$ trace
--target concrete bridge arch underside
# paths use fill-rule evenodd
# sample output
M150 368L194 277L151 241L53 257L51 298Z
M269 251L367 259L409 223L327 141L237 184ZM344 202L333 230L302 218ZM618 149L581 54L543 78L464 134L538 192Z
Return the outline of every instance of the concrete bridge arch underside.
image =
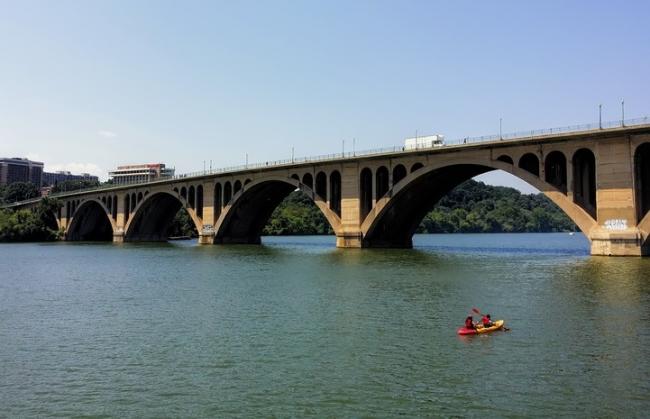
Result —
M331 208L325 197L316 193L310 184L304 183L305 178L294 174L287 177L274 176L266 177L247 183L221 210L214 226L214 243L222 243L257 244L261 243L261 234L274 210L291 192L299 190L309 197L325 217L335 234L341 230L341 220L335 210Z
M539 190L567 214L580 230L587 233L597 226L596 221L579 205L574 202L558 187L542 180L538 176L512 164L496 160L487 161L465 159L462 163L449 164L442 163L425 166L412 173L396 184L376 202L362 223L361 232L364 242L362 247L387 247L408 248L412 247L412 238L421 221L440 199L462 183L476 176L495 170L503 170L523 180Z
M503 170L537 188L569 216L590 241L592 254L614 255L647 254L650 229L650 126L638 133L605 131L583 136L554 136L548 139L504 142L453 148L436 148L358 157L347 157L340 160L261 168L183 178L141 185L121 186L104 191L72 193L61 198L63 208L58 219L69 240L108 238L110 233L115 241L152 241L167 240L166 229L178 210L185 207L199 233L199 243L259 243L262 230L274 209L293 191L300 190L314 202L332 227L338 247L410 247L413 233L423 218L439 199L467 179L494 170Z

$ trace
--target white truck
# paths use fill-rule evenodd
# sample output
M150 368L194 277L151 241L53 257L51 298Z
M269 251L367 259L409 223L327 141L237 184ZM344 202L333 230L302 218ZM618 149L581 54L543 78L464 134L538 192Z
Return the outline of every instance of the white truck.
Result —
M444 144L444 135L436 134L437 135L421 136L410 138L405 139L404 144L404 149L409 150L427 148L443 146Z

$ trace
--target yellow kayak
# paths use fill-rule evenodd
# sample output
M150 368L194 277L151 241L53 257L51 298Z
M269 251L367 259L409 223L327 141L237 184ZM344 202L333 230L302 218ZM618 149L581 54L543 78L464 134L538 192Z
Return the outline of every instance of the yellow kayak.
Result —
M477 325L475 329L470 329L463 327L457 330L459 335L467 335L478 334L489 333L503 328L505 322L503 319L494 321L492 326L488 327L483 327L481 324Z

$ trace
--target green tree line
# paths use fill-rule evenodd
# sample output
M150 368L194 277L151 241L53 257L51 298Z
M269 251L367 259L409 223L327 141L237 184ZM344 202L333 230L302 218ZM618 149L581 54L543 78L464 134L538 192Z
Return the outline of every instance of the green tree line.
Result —
M487 185L473 180L469 180L453 190L439 201L432 211L428 213L422 221L417 231L421 233L486 233L553 232L576 231L577 227L558 207L543 194L524 194L513 188Z
M9 209L0 209L0 242L50 241L59 239L62 233L58 228L54 215L60 206L60 203L54 199L44 198L32 209L13 210Z
M487 185L470 179L456 188L440 200L434 208L425 216L417 230L420 233L489 233L512 232L550 232L577 231L576 226L564 213L543 194L523 194L514 188ZM265 235L295 235L332 234L331 228L323 215L307 196L300 192L293 192L273 213L264 230Z

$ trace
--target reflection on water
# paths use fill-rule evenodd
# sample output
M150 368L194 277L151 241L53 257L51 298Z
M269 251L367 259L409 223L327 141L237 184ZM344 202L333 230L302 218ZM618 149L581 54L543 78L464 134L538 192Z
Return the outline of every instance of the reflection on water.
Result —
M0 405L7 417L78 416L319 416L517 416L526 415L643 416L649 407L650 337L647 326L650 319L650 259L589 257L587 240L581 235L551 234L455 235L415 236L415 249L335 249L333 237L265 238L263 246L197 246L189 241L166 244L43 244L0 245L0 366ZM454 333L473 306L505 320L512 331L462 338Z

